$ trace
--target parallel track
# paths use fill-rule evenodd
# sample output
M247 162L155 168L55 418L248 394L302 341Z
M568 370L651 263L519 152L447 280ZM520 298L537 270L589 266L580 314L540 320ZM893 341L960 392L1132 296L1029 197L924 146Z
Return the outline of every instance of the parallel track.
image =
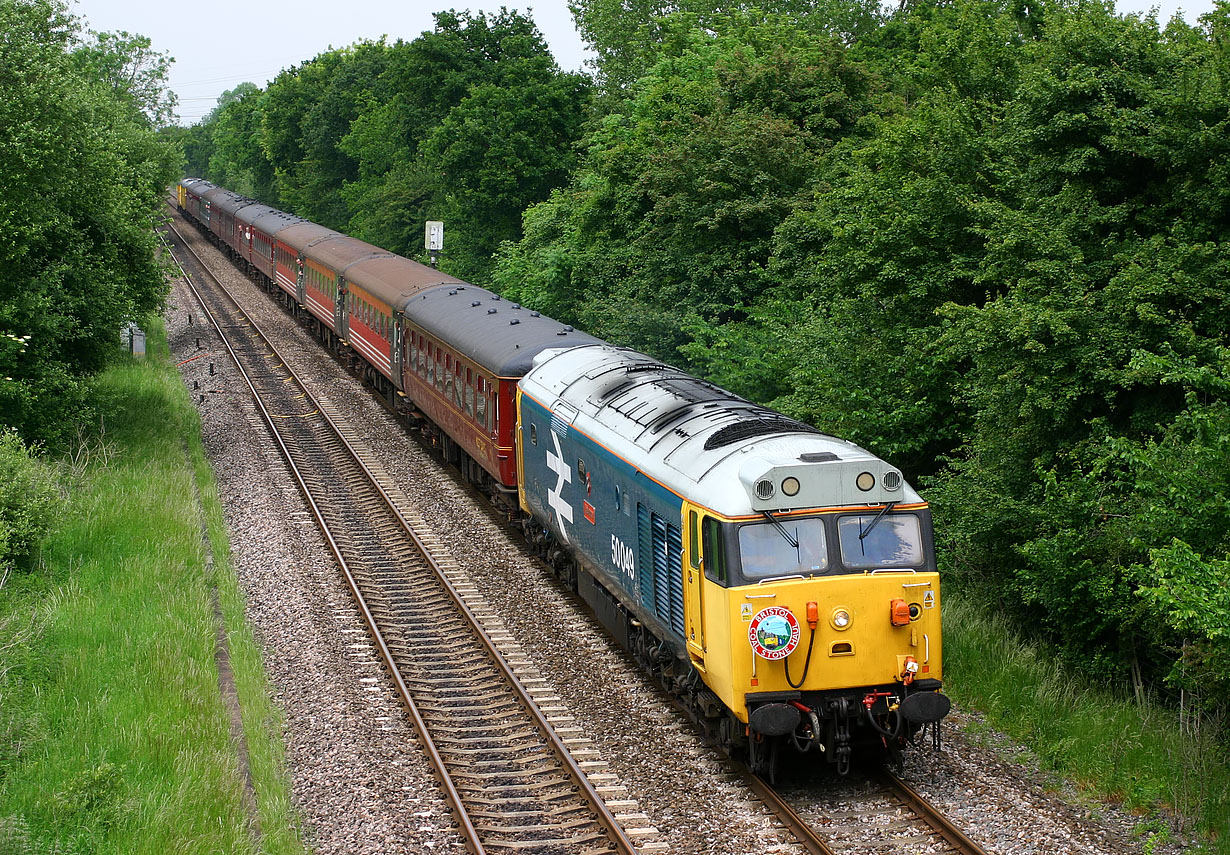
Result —
M315 400L271 344L197 258L201 278L214 281L214 287L198 289L186 272L184 278L236 363L340 567L442 787L470 852L630 853L638 851L533 698L449 577L448 569L433 557L429 534L415 530L330 416L328 403Z

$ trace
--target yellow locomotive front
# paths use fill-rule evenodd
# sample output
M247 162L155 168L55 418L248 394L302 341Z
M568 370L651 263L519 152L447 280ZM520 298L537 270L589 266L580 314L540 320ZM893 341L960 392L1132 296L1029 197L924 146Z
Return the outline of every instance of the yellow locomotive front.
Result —
M563 572L611 633L724 744L749 753L754 768L770 774L782 749L807 751L845 770L858 747L868 745L894 758L920 728L945 716L949 703L941 693L940 595L929 508L896 468L856 445L750 402L639 353L603 344L543 351L519 384L519 459L522 507L529 515L527 533L555 562L574 560L583 573Z
M692 502L684 506L688 656L733 719L724 730L729 742L746 745L753 767L770 774L782 748L815 752L844 773L857 746L875 746L893 760L923 725L940 721L950 708L942 693L942 642L939 593L929 508L901 479L900 473L874 457L818 453L784 461L754 457L743 463L739 475L751 513L726 514Z

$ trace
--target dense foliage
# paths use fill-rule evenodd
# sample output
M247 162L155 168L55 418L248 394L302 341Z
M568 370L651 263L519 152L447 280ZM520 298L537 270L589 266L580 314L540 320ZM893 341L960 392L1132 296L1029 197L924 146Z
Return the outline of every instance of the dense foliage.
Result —
M138 319L161 304L166 288L156 257L153 227L162 196L178 165L174 151L155 131L172 107L160 85L166 73L166 59L151 51L148 39L122 34L81 34L60 0L0 0L0 188L0 375L0 423L17 429L23 438L61 447L91 411L89 381L116 351L122 324Z
M1223 0L1195 26L1115 13L1111 3L1088 0L914 0L892 8L862 0L779 2L772 11L711 0L575 0L578 25L597 54L595 100L578 76L559 73L527 19L441 13L435 30L410 43L367 44L317 57L262 90L239 90L188 142L198 171L401 252L418 253L424 219L445 219L455 248L445 265L613 341L639 347L866 446L902 466L934 502L947 579L1051 639L1073 660L1125 686L1170 685L1194 692L1207 712L1230 707L1230 530L1230 301L1230 5Z
M447 230L447 265L452 272L480 282L488 279L492 255L501 242L521 237L521 213L569 178L589 99L588 78L559 70L531 20L513 11L493 15L438 12L435 29L410 42L368 42L323 54L279 75L265 91L247 83L227 94L207 120L184 133L189 172L406 255L422 256L424 222L443 219Z

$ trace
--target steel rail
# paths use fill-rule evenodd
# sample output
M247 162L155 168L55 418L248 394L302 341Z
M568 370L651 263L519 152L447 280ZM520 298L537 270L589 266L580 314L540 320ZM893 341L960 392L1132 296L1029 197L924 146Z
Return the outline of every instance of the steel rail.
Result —
M753 772L743 763L733 761L749 787L796 838L801 845L812 855L835 855L834 851L815 831L781 796L768 782Z
M485 851L441 756L403 679L385 640L348 564L305 480L284 441L276 423L266 408L254 384L216 319L168 243L167 249L183 275L184 281L227 350L245 383L252 392L254 403L271 432L327 544L342 572L382 659L394 679L399 697L409 713L449 804L470 852L474 855L485 855ZM208 268L171 223L172 228L188 250L208 274Z
M267 345L306 396L320 411L320 415L356 463L383 503L424 558L439 584L481 643L526 712L578 788L583 792L610 840L620 852L636 852L635 846L537 705L514 674L512 667L434 559L429 548L416 533L341 430L255 322L247 317L248 322ZM317 523L340 567L382 658L394 678L399 696L410 714L461 828L476 855L485 851L433 740L359 586L291 454L280 436L277 425L262 403L256 389L189 276L184 271L184 279L222 340L251 391L264 420L272 432ZM207 274L213 278L206 264L171 223L171 227ZM244 311L224 287L220 289L240 311Z
M985 850L961 831L945 816L911 786L890 770L884 768L879 775L880 780L892 793L912 810L950 846L960 855L986 855Z

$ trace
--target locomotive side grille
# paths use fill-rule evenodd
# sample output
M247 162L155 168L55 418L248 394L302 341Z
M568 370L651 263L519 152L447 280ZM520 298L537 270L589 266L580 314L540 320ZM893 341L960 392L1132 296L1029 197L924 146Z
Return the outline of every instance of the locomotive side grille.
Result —
M642 558L641 567L652 566L652 573L642 574L640 581L641 603L651 610L681 636L684 634L684 601L682 577L682 540L680 530L655 513L650 512L643 504L638 504L638 531Z
M681 636L685 635L682 553L681 533L675 526L667 525L665 549L667 560L667 571L669 582L669 622L673 630Z
M788 418L768 415L760 418L751 418L724 426L708 437L704 445L706 451L712 450L745 440L757 437L775 434L800 432L805 433L821 433L815 428Z
M638 544L640 557L637 563L642 569L638 581L640 589L638 593L642 603L654 610L655 601L654 580L656 573L656 568L652 558L655 554L651 518L654 516L644 504L637 503L638 529ZM644 572L646 568L650 568L649 572Z

